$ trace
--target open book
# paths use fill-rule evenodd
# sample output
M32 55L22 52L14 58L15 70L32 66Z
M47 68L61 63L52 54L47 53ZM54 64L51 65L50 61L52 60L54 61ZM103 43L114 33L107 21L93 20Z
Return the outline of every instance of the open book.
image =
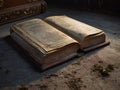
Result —
M31 57L33 57L34 61L34 63L38 63L37 64L40 69L40 70L44 70L68 60L78 55L78 52L76 52L80 49L84 51L88 51L93 49L107 44L105 38L106 40L104 32L100 30L87 25L77 21L73 19L66 16L52 16L54 17L49 17L44 20L46 21L44 21L40 19L34 19L18 23L15 24L11 26L11 36L22 48L26 50Z

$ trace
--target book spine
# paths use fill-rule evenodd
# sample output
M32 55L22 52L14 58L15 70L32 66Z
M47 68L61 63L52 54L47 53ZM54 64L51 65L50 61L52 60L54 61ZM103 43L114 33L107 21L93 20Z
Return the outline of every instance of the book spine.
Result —
M20 19L31 16L39 14L45 12L46 10L47 5L45 1L43 0L39 1L38 1L26 4L17 6L15 7L8 8L6 9L0 10L0 25L2 25L9 22Z

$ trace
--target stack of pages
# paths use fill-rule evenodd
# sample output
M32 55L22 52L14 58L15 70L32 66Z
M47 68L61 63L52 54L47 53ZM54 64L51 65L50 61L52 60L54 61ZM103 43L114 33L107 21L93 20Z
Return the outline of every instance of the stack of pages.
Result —
M80 50L84 52L87 52L96 48L109 44L109 42L106 42L106 38L104 33L103 31L78 21L66 16L50 16L52 17L48 17L43 20L39 19L34 19L18 23L15 24L11 26L11 36L21 47L27 51L29 55L33 57L34 64L35 63L36 63L40 70L44 70L61 63L71 59L72 58L76 57L78 54L78 52L76 51Z

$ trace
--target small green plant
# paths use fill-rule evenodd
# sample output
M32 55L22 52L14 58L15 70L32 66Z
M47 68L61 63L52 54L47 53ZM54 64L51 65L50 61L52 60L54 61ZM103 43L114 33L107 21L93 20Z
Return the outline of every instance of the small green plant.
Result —
M96 71L100 73L101 75L101 76L105 77L110 76L110 72L114 70L114 65L109 64L109 65L106 66L108 67L104 67L101 65L95 64L93 67L93 71L95 72Z

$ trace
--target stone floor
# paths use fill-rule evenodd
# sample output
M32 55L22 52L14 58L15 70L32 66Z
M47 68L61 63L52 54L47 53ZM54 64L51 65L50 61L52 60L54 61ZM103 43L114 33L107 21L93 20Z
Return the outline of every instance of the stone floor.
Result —
M100 14L93 13L74 10L62 9L55 8L51 8L45 13L40 15L25 19L25 20L35 18L44 18L48 16L55 15L66 15L85 23L97 28L101 29L106 33L107 39L111 42L110 46L108 46L98 50L90 52L79 59L73 60L70 61L58 66L48 70L44 72L38 72L38 70L33 67L28 61L31 58L18 50L15 49L13 44L11 44L11 40L9 37L9 30L12 23L7 24L0 27L0 90L120 90L120 19L119 17L111 16ZM111 66L111 70L106 73L103 74L99 69L101 67L102 67L102 71L105 71L108 66ZM96 68L98 66L100 67ZM18 22L20 21L15 21Z

